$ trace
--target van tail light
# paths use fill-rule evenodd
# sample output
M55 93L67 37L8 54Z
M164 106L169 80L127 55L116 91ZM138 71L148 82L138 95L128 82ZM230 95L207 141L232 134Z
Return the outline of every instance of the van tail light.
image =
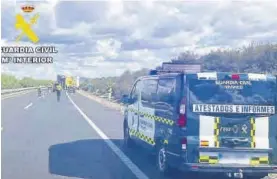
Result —
M180 105L179 117L178 122L177 121L178 126L183 127L185 127L187 123L186 112L186 101L185 97L184 97L181 102Z
M182 150L186 150L187 148L187 138L186 137L181 139Z
M186 116L184 114L180 114L178 121L178 125L181 127L185 127L186 125L187 119L186 121Z

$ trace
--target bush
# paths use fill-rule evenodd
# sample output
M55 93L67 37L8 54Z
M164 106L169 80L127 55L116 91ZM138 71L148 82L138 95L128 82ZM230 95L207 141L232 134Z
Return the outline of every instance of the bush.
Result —
M221 50L212 51L206 55L200 56L193 52L187 51L182 53L176 58L168 61L175 63L201 63L204 71L214 71L237 72L243 72L264 73L268 73L277 74L277 44L258 44L252 43L247 46L245 46L239 49ZM121 76L117 77L98 78L88 81L93 87L94 91L98 89L100 93L107 93L109 83L115 83L113 86L113 95L115 99L120 99L123 94L129 93L133 83L140 76L146 75L149 69L142 69L142 70L132 73L129 71L125 71ZM158 69L159 67L155 68Z
M24 78L20 80L13 76L14 75L5 74L1 74L1 88L3 89L7 89L20 88L33 87L40 86L40 85L44 86L54 83L50 80L38 80L27 77Z

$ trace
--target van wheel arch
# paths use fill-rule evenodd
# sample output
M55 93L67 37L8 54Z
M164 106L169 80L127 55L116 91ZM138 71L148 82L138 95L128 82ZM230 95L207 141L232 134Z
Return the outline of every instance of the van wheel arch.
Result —
M124 143L124 147L127 148L132 148L134 144L134 142L130 137L130 133L127 119L125 118L127 117L124 117L123 128Z
M126 116L124 118L123 127L124 129L127 125L128 126L127 120Z
M173 170L173 169L169 164L167 158L168 158L167 153L167 146L164 144L163 143L161 138L159 138L155 140L155 149L156 165L158 170L160 174L165 176L170 175Z

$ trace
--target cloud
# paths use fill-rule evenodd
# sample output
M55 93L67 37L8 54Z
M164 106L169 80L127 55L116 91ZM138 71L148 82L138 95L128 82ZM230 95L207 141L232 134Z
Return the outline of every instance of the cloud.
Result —
M103 40L98 40L96 43L96 48L98 51L98 52L102 53L104 57L109 58L115 58L117 57L119 52L121 48L121 42L114 39L105 39Z
M92 77L120 75L125 70L137 70L145 67L153 68L163 61L167 61L186 50L192 50L200 54L205 54L218 48L236 48L252 41L265 42L277 42L277 4L273 1L246 1L242 2L224 1L213 2L195 1L145 1L141 2L111 1L56 1L44 3L35 3L36 11L41 13L37 23L32 27L40 39L40 45L53 45L57 47L60 53L55 56L54 64L48 65L41 65L35 70L30 70L36 65L2 65L2 71L9 72L21 76L25 75L42 78L55 78L56 73L62 73ZM20 9L21 3L16 4L8 0L3 0L1 10L2 15L1 28L3 42L7 45L15 45L14 39L20 33L14 27L15 12L22 13ZM31 45L26 37L19 45ZM29 20L30 16L25 18Z

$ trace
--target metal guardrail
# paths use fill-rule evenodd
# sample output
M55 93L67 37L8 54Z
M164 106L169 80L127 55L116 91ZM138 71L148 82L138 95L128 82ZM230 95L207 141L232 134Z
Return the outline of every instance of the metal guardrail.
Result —
M37 87L30 87L28 88L24 88L10 89L1 89L1 94L8 94L18 92L27 91L39 88ZM41 88L45 88L47 87L43 87Z

